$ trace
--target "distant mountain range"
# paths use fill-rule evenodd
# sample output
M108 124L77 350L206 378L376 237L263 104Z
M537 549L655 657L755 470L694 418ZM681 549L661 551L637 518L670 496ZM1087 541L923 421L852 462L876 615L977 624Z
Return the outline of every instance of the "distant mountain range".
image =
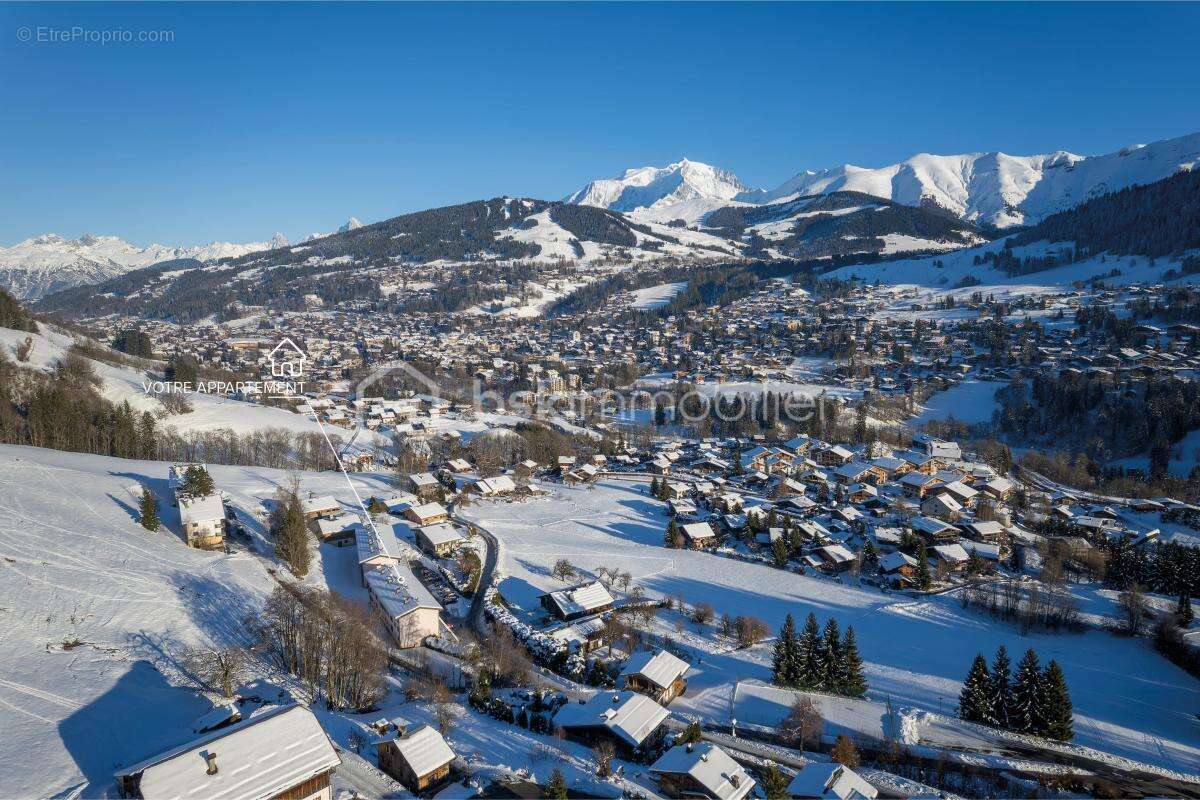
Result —
M686 159L663 168L628 169L615 178L593 181L567 198L568 202L596 205L629 213L636 219L666 223L677 219L689 223L704 223L707 216L718 208L776 203L801 197L846 191L857 192L909 206L934 206L969 222L997 228L1034 224L1053 213L1071 208L1099 195L1132 185L1156 182L1181 169L1193 169L1200 161L1200 132L1147 145L1134 145L1110 154L1087 157L1061 151L1045 155L1013 156L998 152L946 156L921 154L885 167L867 168L851 165L801 172L770 191L748 189L734 174Z
M846 166L799 173L772 190L749 189L731 172L686 159L661 167L630 168L614 178L592 181L560 202L501 198L420 212L365 225L353 216L333 233L311 235L293 247L279 233L271 241L242 244L216 243L200 247L136 246L112 236L68 239L49 233L0 250L0 283L20 298L36 299L66 288L103 282L163 261L211 263L271 253L270 261L285 264L338 259L362 265L493 260L574 260L585 265L596 261L734 257L811 259L947 251L975 245L1003 229L1033 224L1099 196L1136 184L1149 184L1200 165L1200 133L1088 158L1065 152L1019 157L997 152L950 156L922 154L883 168ZM571 209L602 208L603 214L571 213ZM381 240L378 231L392 231L391 239Z

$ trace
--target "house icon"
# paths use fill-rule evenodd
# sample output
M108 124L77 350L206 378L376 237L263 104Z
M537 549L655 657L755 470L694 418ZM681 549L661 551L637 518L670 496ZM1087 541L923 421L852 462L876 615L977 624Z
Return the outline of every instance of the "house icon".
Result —
M267 360L270 365L272 376L296 378L302 376L307 358L306 353L289 337L285 337L273 348L267 356Z

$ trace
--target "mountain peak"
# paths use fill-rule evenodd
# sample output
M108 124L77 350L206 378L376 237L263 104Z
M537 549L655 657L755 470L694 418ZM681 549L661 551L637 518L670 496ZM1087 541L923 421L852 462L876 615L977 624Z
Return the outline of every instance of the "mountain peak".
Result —
M652 207L657 208L691 200L730 201L747 189L734 174L702 162L693 161L685 157L664 167L629 168L614 178L595 180L565 199L568 203L597 206L623 212Z
M363 225L356 217L352 216L344 224L337 229L337 233L345 233L362 227Z

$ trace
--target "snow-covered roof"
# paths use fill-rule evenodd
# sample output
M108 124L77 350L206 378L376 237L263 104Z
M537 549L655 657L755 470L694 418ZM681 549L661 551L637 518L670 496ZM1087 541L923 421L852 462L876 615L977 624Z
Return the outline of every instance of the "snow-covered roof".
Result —
M600 692L583 704L568 704L561 709L555 719L555 723L564 727L604 727L632 746L638 746L668 718L669 712L650 697L630 691Z
M487 495L500 494L516 490L516 484L510 476L502 475L497 477L478 479L474 485L481 494Z
M709 796L723 800L739 800L749 794L755 783L746 770L717 745L705 742L693 745L689 744L672 748L662 755L649 769L653 772L662 773L687 774L706 790Z
M368 588L389 618L397 619L406 615L419 608L425 608L441 611L442 607L412 572L406 562L380 564L366 571L365 578Z
M432 544L436 546L460 541L464 538L461 533L450 524L444 522L431 525L422 526L417 529L424 538Z
M967 552L961 544L954 544L938 545L931 548L938 558L947 562L956 563L967 561L969 557Z
M200 738L118 772L118 780L141 773L139 788L141 796L158 800L201 798L205 800L252 800L272 797L340 764L340 758L314 715L304 706L292 705L268 708L235 725ZM215 755L216 774L209 774L209 755Z
M697 522L681 525L680 529L684 536L693 541L715 537L715 533L709 523L705 522Z
M790 782L787 789L789 796L793 798L820 798L824 800L858 800L863 797L869 800L876 798L878 793L875 787L856 774L849 768L835 762L827 763L808 763Z
M566 616L594 611L614 603L614 598L598 580L582 585L550 593L550 598L560 610Z
M402 756L417 776L425 776L454 760L455 754L438 730L427 725L423 725L404 736L393 741Z
M355 532L359 563L362 564L375 558L386 558L398 561L405 557L405 551L392 527L371 525L358 527Z
M304 498L301 500L302 510L304 514L320 513L336 510L340 507L332 496L324 495Z
M855 558L854 554L844 547L840 545L830 545L818 549L823 556L830 561L838 564L853 561Z
M219 495L214 494L206 496L193 498L179 497L179 504L180 519L183 524L205 522L224 518L224 506Z
M918 565L917 560L899 550L880 557L879 560L880 568L886 573L891 573L906 566L914 568Z
M654 653L644 652L637 653L630 657L621 671L621 676L639 675L659 687L665 689L687 672L689 665L683 660L664 650L660 650Z
M428 519L439 516L445 515L448 513L445 507L437 502L432 502L416 506L412 506L407 510L420 519Z
M350 529L360 524L359 519L355 514L345 513L331 519L322 519L317 522L318 530L323 537L327 537Z

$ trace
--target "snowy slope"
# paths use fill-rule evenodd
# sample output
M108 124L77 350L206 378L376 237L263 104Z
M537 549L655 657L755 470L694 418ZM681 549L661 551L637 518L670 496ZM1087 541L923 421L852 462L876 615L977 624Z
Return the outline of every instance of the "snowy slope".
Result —
M1063 635L1022 634L1017 628L968 611L953 596L913 598L882 594L870 587L812 574L801 575L701 551L668 549L661 545L667 521L664 504L648 497L645 486L619 481L602 481L590 487L552 487L550 497L522 502L475 502L460 512L501 540L499 591L520 609L537 609L540 593L563 586L549 571L559 558L593 574L599 566L619 566L653 597L682 597L689 602L709 601L719 614L759 616L774 632L788 613L801 620L811 611L855 628L871 688L869 698L953 714L962 678L976 652L992 653L1000 642L1016 655L1033 646L1045 662L1052 658L1061 663L1071 687L1077 744L1187 773L1200 773L1200 748L1195 735L1194 708L1200 700L1200 688L1194 679L1153 652L1145 643L1097 631ZM733 684L751 678L769 680L771 644L743 650L710 647L710 640L677 630L672 637L709 649L688 676L688 691L671 708L726 721Z
M167 416L158 423L163 428L173 428L181 434L230 428L240 434L268 428L281 428L293 433L320 433L320 426L310 415L293 413L286 410L210 394L188 394L193 410L187 413ZM127 402L137 412L162 410L162 404L144 391L143 382L149 379L144 373L132 368L93 361L92 366L103 382L99 393L113 403ZM34 345L28 366L50 371L74 341L70 336L43 326L42 333L32 335ZM30 334L0 327L0 349L12 358L15 345ZM373 434L382 444L387 441Z
M253 539L266 558L241 549L230 555L188 549L181 540L177 511L167 503L167 463L125 460L25 447L0 446L0 620L0 731L0 784L6 797L111 796L112 771L190 737L187 723L209 709L180 662L186 648L245 643L246 621L276 583L268 573L270 546L256 529ZM261 502L290 479L286 471L212 465L213 479L244 519L261 509ZM353 559L326 563L330 551L322 549L307 582L342 588L357 569ZM332 473L300 473L301 488L335 496L348 509L354 500L343 476ZM158 495L163 531L149 533L136 522L137 485L148 485ZM354 475L360 493L378 493L388 485L385 476Z
M37 298L54 291L72 286L97 283L128 271L164 261L187 258L209 261L287 245L287 241L280 233L267 242L236 244L218 242L196 247L173 247L156 244L139 247L114 236L83 236L77 239L68 239L56 234L48 234L24 240L9 248L0 248L0 284L21 299Z
M1037 156L1011 156L1001 152L948 155L919 154L899 163L879 168L864 168L849 164L831 169L801 172L761 198L766 203L789 197L846 190L858 191L910 205L932 202L967 219L1003 227L1035 223L1052 213L1076 206L1092 197L1134 184L1150 183L1195 166L1200 159L1200 133L1143 145L1135 145L1107 155L1084 157L1061 151Z
M617 211L630 211L635 209L664 207L685 201L702 200L730 201L747 192L746 188L734 174L709 165L684 159L661 168L647 167L629 169L611 179L594 180L567 198L565 202L603 207Z

